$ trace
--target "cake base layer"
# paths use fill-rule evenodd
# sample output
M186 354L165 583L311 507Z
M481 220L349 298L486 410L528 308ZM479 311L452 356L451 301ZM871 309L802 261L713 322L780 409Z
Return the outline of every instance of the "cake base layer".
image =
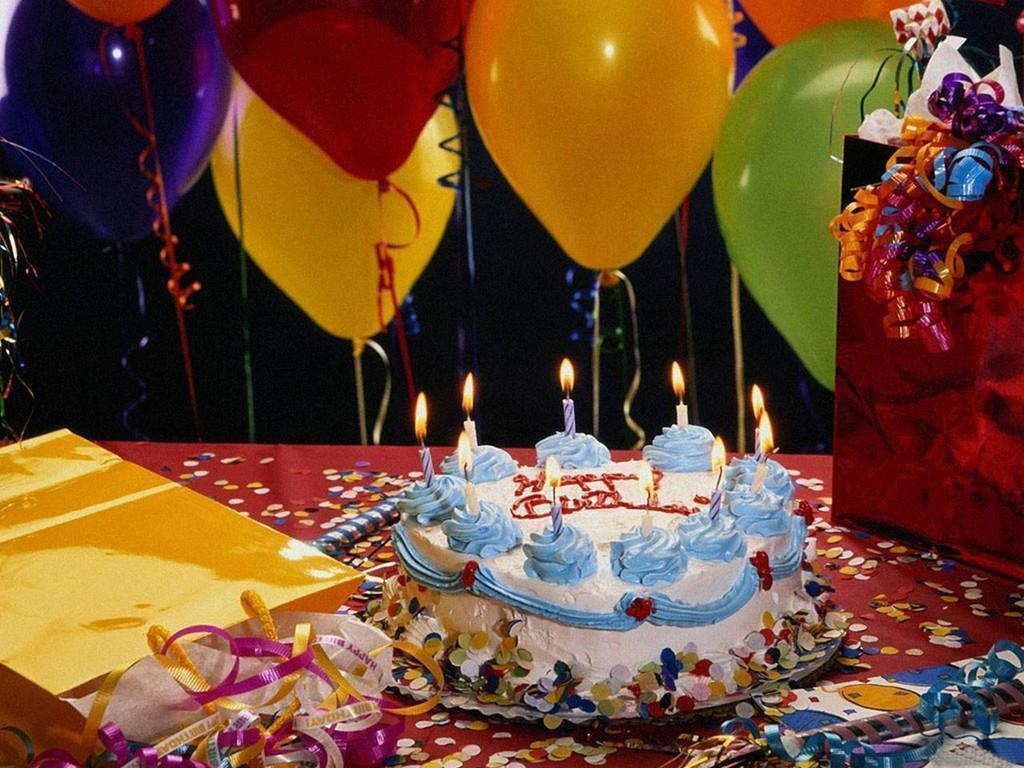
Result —
M575 627L522 611L498 601L467 594L438 592L401 573L385 582L381 600L369 606L369 618L390 635L415 644L440 661L445 674L445 701L448 705L516 718L552 718L572 722L600 719L649 719L680 715L741 700L764 686L811 675L833 656L845 633L847 616L832 605L820 579L808 568L793 576L794 585L782 601L779 591L763 592L748 607L725 623L691 629L643 624L630 631L621 632ZM424 699L436 684L425 669L410 660L396 670L396 680L402 692Z

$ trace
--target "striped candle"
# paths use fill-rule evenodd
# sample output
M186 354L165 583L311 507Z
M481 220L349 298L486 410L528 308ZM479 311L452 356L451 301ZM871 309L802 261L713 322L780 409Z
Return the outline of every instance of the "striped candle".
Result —
M721 510L723 499L723 492L720 488L716 488L712 494L708 510L710 519L714 520L720 512Z
M551 521L553 534L557 537L562 532L564 525L561 502L557 497L557 488L552 488L553 496L551 514Z
M428 485L432 485L435 481L435 473L431 454L429 448L424 445L419 449L419 455L421 463L424 481Z
M562 400L564 420L564 432L567 437L574 437L576 434L576 427L574 403L572 398L566 398Z
M563 529L563 519L561 503L558 497L558 491L561 480L561 470L557 458L553 455L549 455L545 461L544 480L546 486L551 488L552 497L551 524L553 534L557 537Z
M575 377L573 366L567 358L561 362L559 377L561 388L564 393L563 405L564 425L564 434L568 437L575 437L576 429L575 410L572 395Z

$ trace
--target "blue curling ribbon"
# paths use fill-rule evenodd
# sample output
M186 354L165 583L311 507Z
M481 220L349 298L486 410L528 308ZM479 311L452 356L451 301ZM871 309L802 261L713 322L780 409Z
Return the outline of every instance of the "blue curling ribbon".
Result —
M933 184L949 197L964 202L970 202L982 200L995 176L995 169L1003 163L1006 154L1003 149L989 142L978 142L965 149L958 151L952 148L946 148L934 160Z
M1002 640L993 645L984 660L964 666L962 680L952 684L942 681L937 682L923 694L913 716L938 732L934 739L925 744L893 752L881 752L872 744L857 740L844 741L835 733L826 728L804 736L796 750L784 742L784 734L779 725L767 725L762 734L757 725L748 718L733 718L722 725L722 733L730 734L742 729L748 731L755 740L763 740L773 756L796 763L809 761L821 754L828 755L830 768L841 768L848 764L856 768L904 768L908 763L930 759L944 743L946 727L958 722L966 713L966 724L989 736L998 728L999 710L983 697L980 692L1012 680L1024 670L1024 648L1009 640ZM956 696L947 689L951 687L957 692ZM970 711L965 712L964 698Z
M407 337L414 337L420 334L421 330L421 326L415 306L413 294L410 292L402 303L401 309Z
M574 314L574 326L570 333L570 341L591 344L594 331L594 309L595 294L597 289L596 284L592 279L587 279L585 287L581 288L577 287L577 270L573 267L568 267L565 277L566 284L572 291L570 298L570 307Z

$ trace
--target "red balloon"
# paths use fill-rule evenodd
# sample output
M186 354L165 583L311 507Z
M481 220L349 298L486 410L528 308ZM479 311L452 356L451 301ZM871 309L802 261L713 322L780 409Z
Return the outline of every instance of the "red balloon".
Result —
M230 60L247 84L267 103L313 141L347 173L368 180L383 179L407 160L420 132L433 113L439 96L458 77L459 57L450 44L457 38L472 0L213 0L211 5L218 33Z

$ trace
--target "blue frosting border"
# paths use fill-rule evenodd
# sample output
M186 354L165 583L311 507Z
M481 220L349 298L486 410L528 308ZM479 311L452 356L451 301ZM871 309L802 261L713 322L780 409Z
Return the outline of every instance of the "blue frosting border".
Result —
M626 631L636 628L642 622L626 612L636 598L650 599L652 611L642 620L654 625L687 628L707 626L725 620L746 605L758 589L759 577L751 562L745 562L736 580L720 598L702 603L690 603L675 600L659 592L645 593L625 592L611 612L590 612L572 608L515 591L495 576L486 565L479 562L471 588L464 587L461 571L452 573L435 568L412 544L402 523L392 529L393 546L409 576L425 586L447 593L467 592L498 600L514 608L574 626L613 631ZM794 575L801 567L807 526L802 518L795 516L789 530L790 540L786 550L771 561L774 577L781 579Z

